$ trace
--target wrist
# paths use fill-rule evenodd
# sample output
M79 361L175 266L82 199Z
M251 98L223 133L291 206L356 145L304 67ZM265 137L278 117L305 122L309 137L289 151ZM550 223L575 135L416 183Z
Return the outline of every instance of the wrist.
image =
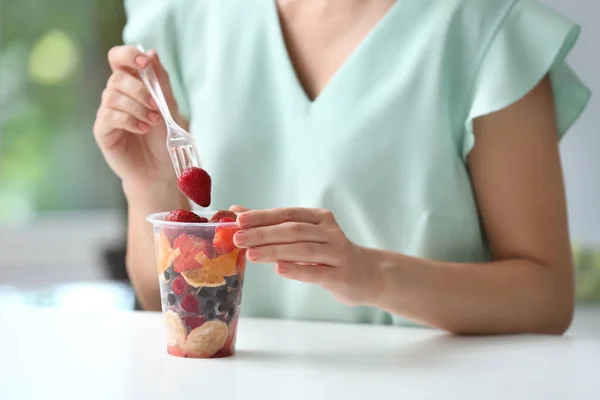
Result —
M147 214L157 212L170 211L176 209L189 209L190 205L186 198L179 189L176 181L156 181L149 184L144 184L122 181L123 192L126 198L130 211L137 208Z
M383 299L387 297L390 281L390 270L396 261L392 259L394 254L390 252L376 249L366 248L362 248L366 255L367 267L370 273L369 285L367 285L366 301L365 305L378 308L381 308L384 302Z

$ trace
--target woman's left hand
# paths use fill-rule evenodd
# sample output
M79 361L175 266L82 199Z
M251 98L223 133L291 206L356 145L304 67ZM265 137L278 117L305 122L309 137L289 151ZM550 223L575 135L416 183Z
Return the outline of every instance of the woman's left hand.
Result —
M247 248L247 257L250 261L260 263L276 263L275 272L288 279L318 284L329 291L340 301L349 305L368 305L380 289L378 274L371 265L369 250L352 243L345 235L337 223L331 211L321 209L299 208L282 208L278 209L245 211L237 217L241 230L234 235L234 243L241 248Z

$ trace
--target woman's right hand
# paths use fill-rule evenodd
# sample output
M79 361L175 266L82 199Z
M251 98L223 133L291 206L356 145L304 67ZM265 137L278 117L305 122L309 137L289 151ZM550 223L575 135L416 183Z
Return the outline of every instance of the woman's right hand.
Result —
M166 125L155 103L140 77L138 71L149 63L153 66L172 114L176 121L186 127L187 123L180 117L167 72L163 67L155 51L144 53L131 46L119 46L111 49L107 56L112 72L104 91L94 126L94 136L109 166L122 181L125 188L146 188L155 184L166 186L176 185L176 176L166 146Z

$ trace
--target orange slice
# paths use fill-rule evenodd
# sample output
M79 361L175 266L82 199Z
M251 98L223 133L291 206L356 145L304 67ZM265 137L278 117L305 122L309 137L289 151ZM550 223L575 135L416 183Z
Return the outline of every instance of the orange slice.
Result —
M216 287L221 286L226 284L224 276L213 271L210 271L203 268L200 269L190 270L182 272L181 274L187 283L191 286L196 288L205 287Z
M174 258L172 257L173 251L170 242L162 231L156 239L156 247L157 257L158 271L160 275L168 268L171 263L178 255L178 253Z
M202 264L202 269L212 271L226 277L236 275L238 272L236 268L236 263L238 254L240 250L236 249L229 253L220 256L214 259L209 259L204 253L200 253L196 255L195 259L201 266Z
M225 277L232 276L238 274L236 264L239 248L232 252L213 259L208 258L202 251L195 256L195 260L201 265L201 268L180 272L189 285L195 287L216 287L226 284Z

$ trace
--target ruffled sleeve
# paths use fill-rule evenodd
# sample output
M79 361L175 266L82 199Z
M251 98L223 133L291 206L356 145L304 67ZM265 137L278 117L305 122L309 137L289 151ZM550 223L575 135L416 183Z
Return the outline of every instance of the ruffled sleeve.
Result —
M547 6L533 0L516 0L513 6L500 23L485 52L477 72L470 110L466 123L464 137L462 143L462 155L465 160L474 145L473 119L503 109L519 100L532 90L546 75L550 74L554 95L559 137L562 137L583 111L590 98L590 92L564 60L576 43L580 32L580 27L569 19Z
M127 21L123 34L124 43L131 44L140 43L147 49L155 49L169 74L172 87L181 114L189 119L190 115L188 96L182 77L182 71L180 66L179 35L176 6L178 0L162 0L158 1L136 0L126 0L125 5Z

